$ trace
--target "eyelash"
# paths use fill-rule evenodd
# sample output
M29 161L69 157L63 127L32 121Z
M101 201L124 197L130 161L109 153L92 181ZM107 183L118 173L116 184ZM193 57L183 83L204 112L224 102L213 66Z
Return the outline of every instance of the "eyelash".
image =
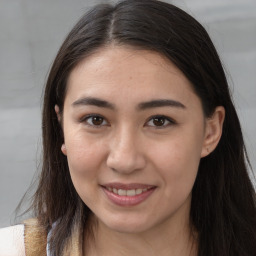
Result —
M155 125L149 126L151 127L155 127L157 129L162 129L168 126L174 125L177 123L174 120L166 116L162 115L155 115L151 117L150 117L146 123L149 123L151 120L153 123L154 119L163 119L164 121L164 125L160 126ZM165 124L167 120L168 124Z
M95 128L100 128L103 126L108 126L108 121L102 116L98 114L89 114L80 119L80 122L85 123L89 126ZM154 119L162 119L164 120L164 124L160 126L154 125L147 125L150 127L153 127L157 129L162 129L166 127L171 125L175 125L176 123L174 120L166 116L162 115L153 115L155 116L151 116L147 121L146 124L149 123L151 120L153 123ZM102 122L106 122L106 124L102 124L96 125L92 123L88 123L88 120L91 118L100 118L104 121ZM167 120L168 124L165 124Z
M102 121L108 123L104 117L98 114L91 114L84 116L81 120L80 118L80 122L85 123L87 124L85 125L87 125L94 128L101 128L102 126L106 126L106 124L94 125L96 124L89 124L88 121L90 118L101 118L104 120Z

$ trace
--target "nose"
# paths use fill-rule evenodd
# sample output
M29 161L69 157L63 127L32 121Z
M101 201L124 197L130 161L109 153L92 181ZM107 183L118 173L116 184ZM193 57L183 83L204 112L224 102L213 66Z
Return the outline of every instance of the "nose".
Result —
M124 129L119 132L114 134L109 145L110 146L109 153L107 159L107 166L111 169L117 172L124 174L129 174L137 170L143 169L146 164L146 160L142 151L142 146L139 140L138 135L133 132L127 131L130 129Z

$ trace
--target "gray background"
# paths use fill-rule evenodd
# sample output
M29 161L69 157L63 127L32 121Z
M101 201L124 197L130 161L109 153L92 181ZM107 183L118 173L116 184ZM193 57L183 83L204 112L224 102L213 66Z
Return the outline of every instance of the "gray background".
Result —
M86 9L96 3L114 1L50 0L0 0L0 146L0 227L9 225L15 208L31 182L40 162L41 141L40 136L40 122L42 89L50 66L65 36ZM236 106L240 117L246 143L254 170L256 170L256 138L255 134L256 124L256 0L176 0L175 3L198 19L206 28L210 34L219 52L225 66Z

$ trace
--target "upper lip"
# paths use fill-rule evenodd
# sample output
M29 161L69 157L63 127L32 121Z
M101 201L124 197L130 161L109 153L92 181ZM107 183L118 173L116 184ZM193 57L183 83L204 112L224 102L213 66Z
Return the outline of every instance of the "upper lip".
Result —
M131 183L127 184L116 182L112 182L114 183L109 183L101 185L104 187L120 189L128 190L135 189L140 189L138 188L144 189L146 188L147 189L155 187L154 185L145 184L135 183Z

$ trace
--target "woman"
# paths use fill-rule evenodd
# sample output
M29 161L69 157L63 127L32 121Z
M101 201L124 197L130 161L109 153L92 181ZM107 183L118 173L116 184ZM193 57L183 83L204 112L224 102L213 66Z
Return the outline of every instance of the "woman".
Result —
M155 0L127 0L114 5L99 5L83 16L67 37L60 49L51 69L45 90L43 113L43 163L41 176L32 206L36 219L25 222L25 243L27 255L44 255L46 248L48 255L193 255L203 256L256 255L255 193L247 172L247 156L238 118L230 96L224 72L217 53L205 29L193 18L175 6Z

